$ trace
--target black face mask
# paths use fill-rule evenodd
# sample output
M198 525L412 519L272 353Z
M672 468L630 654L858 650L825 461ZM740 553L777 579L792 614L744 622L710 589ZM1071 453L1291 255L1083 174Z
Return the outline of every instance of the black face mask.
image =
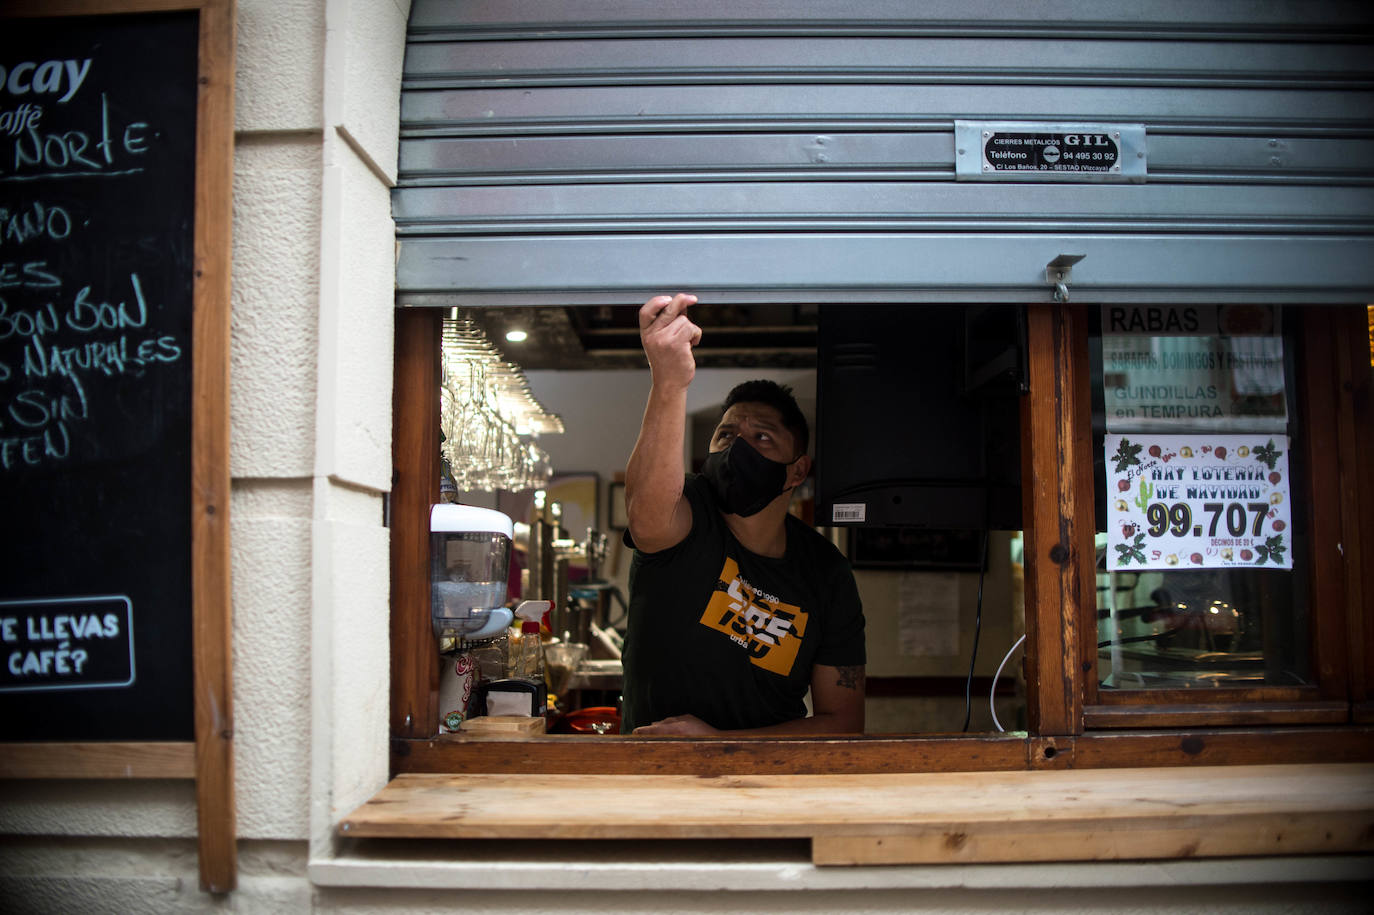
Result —
M707 454L701 473L712 485L722 509L728 513L746 517L758 513L785 490L788 465L765 457L743 440L736 438L725 450Z

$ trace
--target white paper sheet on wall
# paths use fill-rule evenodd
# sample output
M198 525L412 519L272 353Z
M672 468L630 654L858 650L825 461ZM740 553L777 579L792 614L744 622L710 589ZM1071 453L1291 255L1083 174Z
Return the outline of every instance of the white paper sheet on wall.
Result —
M959 573L902 573L898 590L899 652L904 655L918 657L946 657L959 655Z

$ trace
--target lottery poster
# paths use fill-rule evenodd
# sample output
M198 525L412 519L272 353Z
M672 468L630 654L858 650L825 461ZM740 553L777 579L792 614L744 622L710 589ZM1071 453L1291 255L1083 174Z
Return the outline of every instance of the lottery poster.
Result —
M1145 433L1107 433L1104 445L1108 481L1107 568L1112 571L1155 569L1168 570L1246 567L1292 569L1291 522L1287 436L1264 433L1236 434L1161 434Z

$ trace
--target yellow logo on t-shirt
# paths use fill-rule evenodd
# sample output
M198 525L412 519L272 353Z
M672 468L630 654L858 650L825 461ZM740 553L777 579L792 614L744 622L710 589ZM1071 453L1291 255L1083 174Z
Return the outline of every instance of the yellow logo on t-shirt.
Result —
M724 633L748 652L752 663L783 677L791 673L809 617L797 606L783 603L773 596L755 589L739 576L737 563L727 556L719 578L718 584L700 620L701 624Z

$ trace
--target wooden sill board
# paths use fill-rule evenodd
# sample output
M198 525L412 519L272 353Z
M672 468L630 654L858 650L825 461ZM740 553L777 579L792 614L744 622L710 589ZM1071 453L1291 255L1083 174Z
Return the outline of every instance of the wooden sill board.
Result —
M352 837L503 839L518 838L579 839L810 838L815 864L898 864L1006 861L1099 860L1374 851L1374 764L1341 764L1224 767L861 775L647 776L567 775L401 775L340 823L341 834Z
M67 743L49 742L0 744L0 779L194 779L196 775L196 743L187 742L101 742Z

